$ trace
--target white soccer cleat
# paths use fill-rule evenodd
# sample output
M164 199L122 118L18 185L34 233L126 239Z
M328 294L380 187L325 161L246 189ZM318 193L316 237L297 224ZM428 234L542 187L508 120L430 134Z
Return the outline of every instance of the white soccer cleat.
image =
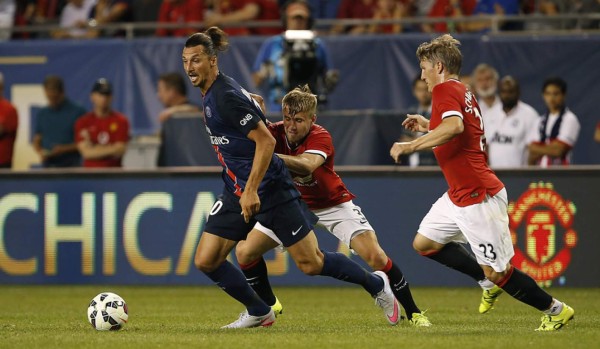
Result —
M225 326L221 327L223 329L251 328L258 327L269 327L274 323L276 318L273 310L271 308L268 314L261 316L255 316L249 315L247 310L241 313L237 320Z
M388 322L392 325L396 325L401 318L400 313L400 308L398 303L391 289L388 277L384 272L380 271L376 271L373 273L383 279L384 283L383 290L378 293L375 298L375 303L383 309L386 318Z

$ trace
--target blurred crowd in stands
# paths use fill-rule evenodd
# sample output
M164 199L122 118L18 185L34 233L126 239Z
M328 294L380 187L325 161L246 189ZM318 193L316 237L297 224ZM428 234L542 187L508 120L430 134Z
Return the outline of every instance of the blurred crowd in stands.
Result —
M174 28L160 27L156 29L137 31L138 35L185 36L214 25L225 27L228 35L274 35L280 33L283 26L245 26L248 21L280 21L285 0L0 0L0 39L26 39L38 37L67 38L89 38L123 36L124 30L105 29L103 24L153 22L163 24L185 25L191 23L198 26ZM452 21L458 17L474 17L482 15L496 15L500 16L525 15L537 19L530 21L500 21L500 30L600 29L600 20L574 18L562 20L551 20L553 16L564 14L581 14L600 13L600 0L307 0L312 8L313 15L312 20L353 19L393 20L381 24L333 25L328 28L319 28L319 34L343 34L422 32L450 32L479 33L490 30L490 20ZM25 32L18 29L37 25L53 25L60 29L36 32ZM441 22L418 24L401 22L406 18L438 18Z
M539 112L520 99L519 81L511 76L499 77L498 72L490 65L483 63L475 68L472 74L462 77L477 97L482 111L482 117L485 127L485 144L491 168L516 168L530 165L544 167L570 165L571 155L579 137L581 126L577 115L569 109L567 101L567 83L559 77L547 77L541 87L541 96L545 103L545 108ZM111 107L113 90L111 83L105 79L98 79L92 86L90 94L93 110L87 111L66 96L64 82L59 76L49 75L44 79L44 89L48 105L37 112L32 146L39 156L42 167L121 167L130 137L130 128L128 118ZM200 113L202 108L189 102L184 78L181 74L174 72L161 75L157 82L157 97L165 108L157 117L162 125L177 113ZM8 100L2 97L3 80L0 72L0 168L11 168L13 150L18 124L17 111ZM406 109L409 112L431 117L431 93L418 75L411 83L416 104ZM437 162L430 151L404 157L401 164L407 166L435 166ZM399 141L409 141L420 135L405 130L399 132ZM160 148L156 166L165 166L165 149ZM594 138L600 144L600 122L598 122ZM159 136L164 145L166 136L161 129ZM179 166L199 165L192 163L186 163Z
M60 28L49 33L54 38L90 38L120 36L124 31L102 28L103 24L121 22L197 23L202 26L188 28L160 27L148 34L167 37L182 37L212 25L223 26L229 35L271 35L263 42L252 68L253 88L265 87L265 100L271 113L280 111L281 97L299 84L309 84L319 97L321 106L326 104L326 96L338 83L338 72L330 66L327 49L317 36L324 34L345 34L419 32L483 32L489 29L489 21L452 22L449 18L460 16L477 16L481 14L551 16L559 14L600 12L600 0L342 0L120 0L0 0L0 27L45 24L60 24ZM567 108L567 82L558 77L547 77L540 89L545 106L544 110L536 110L520 98L520 84L516 78L509 76L500 77L495 68L486 64L481 64L461 78L477 96L485 125L488 154L491 168L565 165L570 163L570 156L579 136L581 126L575 113ZM130 139L130 128L127 116L112 109L113 85L104 78L93 83L90 95L92 110L87 111L66 97L63 78L51 74L42 82L48 105L37 113L32 143L43 167L120 167ZM165 109L156 117L162 125L176 113L187 112L200 113L202 108L189 102L184 77L178 73L165 73L157 81L157 97ZM3 80L0 72L0 168L10 168L18 124L17 110L2 96ZM391 22L362 25L333 25L325 32L318 30L309 39L289 37L282 30L312 30L317 19L400 19L410 17L440 17L444 22L420 25ZM505 22L503 30L536 29L569 28L600 28L598 21L581 21L576 19L562 22ZM416 103L405 110L429 117L431 110L431 94L418 75L411 84ZM402 164L409 166L436 165L432 152L424 152L402 159ZM281 27L243 26L246 21L280 20ZM408 141L420 135L407 132L399 133L399 141ZM14 32L12 38L29 39L41 35ZM165 149L161 146L156 165L165 166ZM600 121L595 131L595 140L600 144ZM161 128L159 136L165 145L165 135ZM8 21L7 12L13 20Z

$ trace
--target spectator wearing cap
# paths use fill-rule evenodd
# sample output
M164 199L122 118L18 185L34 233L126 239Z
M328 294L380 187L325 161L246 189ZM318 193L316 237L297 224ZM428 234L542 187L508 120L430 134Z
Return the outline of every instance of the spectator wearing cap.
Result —
M81 159L74 136L75 124L78 118L85 114L86 110L81 106L68 99L65 93L63 80L60 76L50 75L45 78L43 85L48 104L37 113L35 125L35 134L33 140L33 147L40 156L43 166L47 168L52 167L76 167L81 166Z
M11 168L12 166L14 146L18 124L18 116L16 108L8 100L3 97L4 85L4 79L2 73L0 73L0 168Z
M127 117L111 108L113 91L112 86L108 80L103 78L96 81L93 86L90 98L94 109L77 120L75 128L75 135L77 143L77 147L83 159L83 166L92 168L107 167L120 167L122 158L126 150L129 137L129 123Z

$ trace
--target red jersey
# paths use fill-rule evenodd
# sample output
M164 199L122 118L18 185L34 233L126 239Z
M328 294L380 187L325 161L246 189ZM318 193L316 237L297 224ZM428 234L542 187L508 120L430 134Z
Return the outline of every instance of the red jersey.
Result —
M186 0L179 2L163 1L159 9L158 22L161 23L178 23L180 24L192 22L201 22L203 19L203 12L204 4L203 0ZM183 28L175 29L159 28L155 31L157 36L174 36L179 37L188 36L198 31L198 28Z
M283 122L269 124L269 129L276 140L275 153L294 156L306 153L319 155L325 158L325 162L315 170L312 174L303 177L290 171L296 186L301 194L302 198L307 204L311 210L327 208L352 200L355 196L349 191L338 175L334 170L334 157L335 153L331 136L328 131L319 125L313 124L306 138L295 149L291 149L286 138Z
M7 100L0 97L0 129L3 131L0 131L0 165L7 166L11 166L12 162L14 146L18 124L18 116L16 108Z
M429 129L433 130L440 124L445 117L458 116L463 120L464 131L446 143L433 148L434 153L449 186L448 194L453 203L458 206L463 207L482 202L488 193L491 197L501 190L504 186L487 164L487 155L485 151L485 142L483 124L479 107L475 97L467 87L457 80L451 79L434 87L432 93L432 110Z
M78 143L84 140L83 131L87 131L91 141L94 145L98 144L103 145L121 142L127 143L129 138L129 123L127 118L123 115L117 112L113 111L108 115L104 117L98 117L93 111L85 114L77 120L75 127L76 142ZM108 157L100 159L84 159L83 167L121 167L121 158Z
M260 12L258 16L255 20L260 21L265 21L280 20L280 10L278 2L274 0L251 0L247 2L256 3L260 8ZM258 35L277 35L281 33L283 29L280 27L256 27L251 30L251 34Z

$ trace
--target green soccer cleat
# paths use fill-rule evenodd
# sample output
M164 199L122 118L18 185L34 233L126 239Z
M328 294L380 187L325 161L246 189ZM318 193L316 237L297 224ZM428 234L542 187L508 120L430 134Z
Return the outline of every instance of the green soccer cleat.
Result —
M481 301L479 307L479 313L483 314L486 313L492 309L497 299L503 292L501 288L496 285L491 289L487 290L483 290Z
M561 329L564 326L574 317L575 310L563 302L563 310L557 315L543 315L541 319L541 325L535 331L553 331Z
M281 315L283 311L283 307L277 297L276 300L274 304L272 306L271 304L271 309L272 309L276 317L279 315Z
M429 327L432 325L431 323L425 314L426 311L424 311L420 313L414 313L413 312L412 317L409 321L410 324L415 327Z

